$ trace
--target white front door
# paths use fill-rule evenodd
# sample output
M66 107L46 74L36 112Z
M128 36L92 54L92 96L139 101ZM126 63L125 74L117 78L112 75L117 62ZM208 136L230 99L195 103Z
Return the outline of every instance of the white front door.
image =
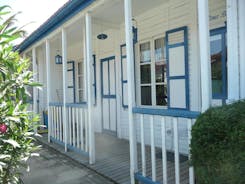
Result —
M106 132L116 135L117 125L117 115L116 94L116 71L115 56L114 56L102 59L101 60L101 79L102 99L102 123L103 131Z

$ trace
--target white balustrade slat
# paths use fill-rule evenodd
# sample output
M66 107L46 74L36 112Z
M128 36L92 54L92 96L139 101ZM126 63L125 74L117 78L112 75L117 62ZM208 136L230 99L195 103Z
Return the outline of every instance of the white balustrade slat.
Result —
M57 107L57 128L58 126L57 131L58 138L56 139L61 140L60 137L61 132L60 121L61 121L60 118L60 107Z
M180 172L179 167L179 151L178 136L178 118L173 118L174 134L174 153L175 157L174 155L175 161L175 178L176 184L180 184L180 175L179 170Z
M61 105L60 110L60 123L61 131L60 129L61 136L61 140L63 143L64 139L64 130L63 121L62 110L63 110Z
M51 107L52 121L52 137L55 137L54 132L55 132L54 121L54 107Z
M54 109L54 125L55 129L54 133L55 135L55 139L57 139L57 110L55 106Z
M75 125L76 127L75 122L75 115L74 110L76 109L72 108L72 125L73 131L72 135L73 141L73 145L74 147L76 143L75 142L76 138L75 140L76 137L75 136Z
M153 117L151 114L150 119L150 123L151 139L151 156L152 172L152 180L155 181L156 181L156 160L155 151L155 147L154 132L154 124Z
M192 123L192 119L188 119L187 124L188 122L188 137L189 151L189 161L190 159L190 147L191 141L192 135L191 137ZM195 183L194 178L194 170L193 166L190 166L189 169L189 184L193 184Z
M62 121L63 123L62 116L62 107L60 107L60 115L59 113L60 117L60 140L63 141L63 130Z
M88 146L89 142L88 137L88 122L87 111L85 114L85 151L88 152Z
M69 142L71 146L72 144L72 130L71 117L71 109L72 108L68 107L68 113L69 111L68 115L69 129Z
M143 118L144 120L144 116L142 113L140 116L140 123L141 139L141 149L142 165L142 175L145 176L146 176L146 165L145 150L145 145L144 130L144 122Z
M80 127L79 120L79 108L77 108L75 109L76 115L76 128L77 142L77 147L79 150L80 146L80 134L79 133L80 129L79 125Z
M50 106L50 115L49 113L50 119L50 126L51 124L50 130L50 134L53 138L53 108L54 107Z
M84 150L84 142L83 127L84 127L83 124L83 111L85 110L81 109L80 110L80 128L81 142L81 149Z
M56 112L57 116L57 140L60 140L60 125L59 112L59 107L57 107L57 114Z
M162 159L163 175L163 183L166 184L167 184L167 159L166 144L166 129L165 127L166 121L165 117L162 117L161 120L161 128L162 144Z

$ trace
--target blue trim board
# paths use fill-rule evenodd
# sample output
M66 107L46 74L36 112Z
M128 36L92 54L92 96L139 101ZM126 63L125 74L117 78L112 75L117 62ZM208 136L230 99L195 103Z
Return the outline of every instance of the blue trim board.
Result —
M70 0L65 4L57 11L43 24L35 31L28 37L19 45L17 46L15 50L17 50L21 53L36 42L40 40L56 29L64 23L73 17L81 11L93 3L96 0Z
M87 108L87 103L85 102L81 102L83 103L67 103L66 106L67 107L82 108Z
M144 177L141 173L137 172L139 173L135 173L135 179L140 182L144 184L162 184L160 182L156 182L152 181L153 180L149 177Z
M167 90L168 96L168 108L171 109L175 109L177 110L181 108L175 108L170 106L171 102L170 95L170 80L185 79L185 91L186 97L185 99L186 103L186 107L182 109L189 110L190 106L189 91L189 72L188 59L189 61L188 54L188 29L187 25L182 27L170 30L166 32L165 40L166 42L166 50L167 66L168 70L167 71L167 82L168 92ZM170 76L169 69L169 50L173 48L179 47L182 46L184 47L185 61L185 75L183 76ZM183 30L184 42L177 43L173 44L169 44L169 35L173 33L180 32L182 32Z
M68 151L69 150L71 150L75 152L83 155L87 157L89 156L89 153L81 150L69 144L67 144ZM51 136L50 139L51 141L64 147L65 147L65 143L59 140L58 140Z
M63 106L63 103L57 102L51 102L50 101L49 106L54 106L58 107Z
M133 113L142 114L154 115L165 116L175 117L182 118L189 118L194 119L198 117L201 113L196 111L192 111L180 109L176 110L177 109L160 109L148 108L134 107L133 109Z

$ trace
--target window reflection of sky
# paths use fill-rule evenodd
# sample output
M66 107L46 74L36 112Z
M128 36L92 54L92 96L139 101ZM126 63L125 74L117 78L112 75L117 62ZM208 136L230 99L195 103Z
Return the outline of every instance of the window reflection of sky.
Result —
M211 55L213 55L221 52L222 50L222 48L221 35L214 35L216 36L212 36L210 39L211 43L210 47L210 51Z

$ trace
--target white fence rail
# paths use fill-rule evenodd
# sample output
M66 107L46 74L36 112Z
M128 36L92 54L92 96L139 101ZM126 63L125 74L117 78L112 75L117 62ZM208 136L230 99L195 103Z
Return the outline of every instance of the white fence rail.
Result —
M136 120L137 138L138 145L136 149L137 153L138 170L135 174L135 179L143 183L147 183L180 184L194 184L194 173L193 169L190 165L189 161L190 157L189 150L189 146L191 139L191 129L194 122L199 112L182 111L185 112L181 115L178 113L170 113L168 112L162 115L157 113L153 114L150 113L148 114L140 109L134 109L135 117ZM186 151L182 151L184 147L186 147Z
M49 125L50 125L49 129L50 133L49 135L51 141L56 142L62 145L66 145L68 149L88 155L89 146L88 142L88 138L87 109L86 104L66 104L66 114L67 120L65 123L63 120L63 112L64 105L61 103L50 103L49 106L49 113L50 119L49 117L50 122Z

